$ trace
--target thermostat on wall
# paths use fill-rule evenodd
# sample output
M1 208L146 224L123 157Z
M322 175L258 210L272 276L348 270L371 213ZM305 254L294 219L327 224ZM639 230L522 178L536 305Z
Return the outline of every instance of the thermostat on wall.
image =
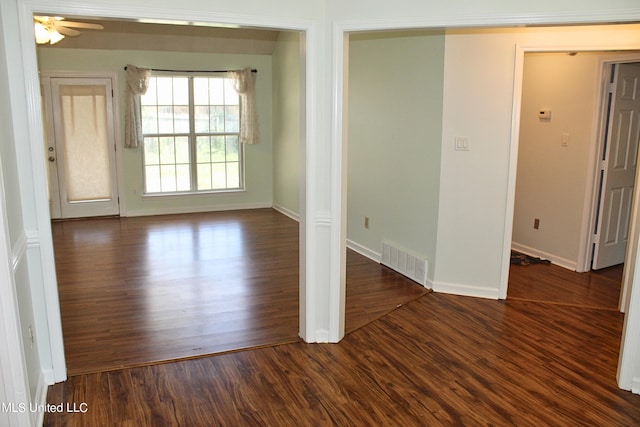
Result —
M550 120L551 118L551 110L549 109L543 109L538 111L538 115L539 119L544 120Z

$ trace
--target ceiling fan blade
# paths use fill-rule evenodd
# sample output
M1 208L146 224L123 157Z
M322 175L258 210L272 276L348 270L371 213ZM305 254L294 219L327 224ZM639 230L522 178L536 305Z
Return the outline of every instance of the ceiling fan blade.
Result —
M68 36L77 36L81 34L81 32L68 28L59 25L55 25L54 27L57 32L63 35Z
M89 29L100 30L104 29L104 26L100 24L94 23L88 23L80 22L68 21L64 20L66 21L57 21L55 25L58 27L59 26L63 27L80 28Z

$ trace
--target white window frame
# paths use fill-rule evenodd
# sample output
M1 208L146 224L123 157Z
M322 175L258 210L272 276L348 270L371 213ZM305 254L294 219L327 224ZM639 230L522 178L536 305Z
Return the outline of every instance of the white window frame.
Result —
M246 191L245 186L245 145L239 142L240 128L240 123L237 132L220 132L222 133L211 132L204 135L213 136L223 136L234 135L238 137L238 177L239 183L238 187L201 190L197 190L197 136L203 136L203 133L195 131L195 118L194 109L195 105L194 96L194 86L193 82L195 77L201 77L225 79L230 78L216 73L211 73L176 71L158 71L150 78L165 77L175 77L187 78L189 82L189 133L170 133L144 134L145 144L148 137L152 137L156 138L186 136L188 140L189 148L190 191L171 191L147 192L147 180L144 142L142 148L143 197L163 197L181 195L197 195L217 193L229 193L242 192Z

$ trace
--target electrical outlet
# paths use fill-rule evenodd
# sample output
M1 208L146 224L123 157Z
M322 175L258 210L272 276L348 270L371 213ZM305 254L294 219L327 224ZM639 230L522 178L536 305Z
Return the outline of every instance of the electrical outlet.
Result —
M540 219L535 217L534 222L533 228L537 230L538 228L539 230L540 223Z
M364 227L367 229L369 229L369 217L365 217L364 220Z

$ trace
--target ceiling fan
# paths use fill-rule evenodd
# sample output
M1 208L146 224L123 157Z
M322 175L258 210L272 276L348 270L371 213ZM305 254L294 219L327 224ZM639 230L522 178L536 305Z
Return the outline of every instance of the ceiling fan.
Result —
M54 44L60 41L66 36L76 36L82 33L74 28L101 30L105 27L104 26L96 23L91 23L68 21L61 17L39 16L34 16L34 20L36 43L41 44L49 43L50 44Z

